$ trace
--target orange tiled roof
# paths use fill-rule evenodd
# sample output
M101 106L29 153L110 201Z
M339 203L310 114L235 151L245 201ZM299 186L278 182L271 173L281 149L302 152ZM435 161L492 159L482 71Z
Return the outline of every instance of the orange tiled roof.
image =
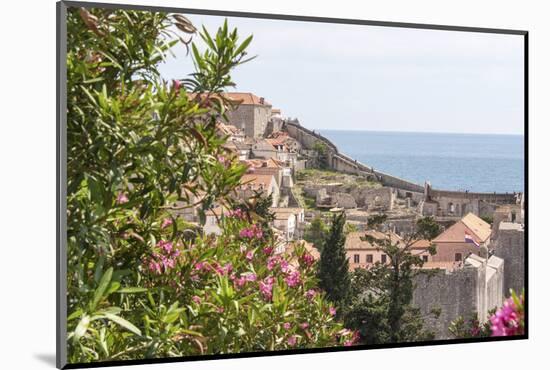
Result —
M465 243L465 233L469 234L479 243L483 243L488 239L491 233L491 229L490 225L477 216L472 213L469 213L434 239L434 243L449 242L458 242Z

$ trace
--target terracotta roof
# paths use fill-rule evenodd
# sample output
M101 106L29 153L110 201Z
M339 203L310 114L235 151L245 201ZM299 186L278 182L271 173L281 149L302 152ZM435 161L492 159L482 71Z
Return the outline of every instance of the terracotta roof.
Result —
M364 232L351 232L346 236L345 249L349 250L366 249L370 249L374 250L378 249L378 247L365 240L360 239L366 235L372 236L377 239L386 239L389 234L373 230L369 230ZM392 243L396 243L402 241L402 238L398 235L390 231L389 236Z
M275 217L280 217L280 219L288 218L288 215L298 215L298 214L303 212L305 210L302 208L295 208L277 207L274 207L270 208L270 211L274 213Z
M241 184L244 186L249 185L258 186L262 185L266 187L270 185L274 178L273 175L255 174L246 174L241 177Z
M250 167L259 168L281 168L281 162L272 158L268 159L255 159L243 160L242 162L246 164Z
M216 125L216 129L221 133L225 135L243 134L242 130L239 129L233 125L222 123L224 122L217 122Z
M418 240L414 242L411 246L412 248L419 249L425 249L430 247L431 243L429 240L421 239L423 240Z
M271 104L261 97L259 97L252 93L246 92L225 92L221 94L221 96L239 104L250 105L258 105L271 106ZM203 93L199 94L195 93L189 93L188 95L190 99L194 99L198 95L202 98L207 96L207 93ZM210 96L217 96L217 94L213 94Z
M477 216L472 213L468 213L467 215L447 229L433 240L435 243L446 242L458 242L465 243L465 234L468 233L479 243L485 242L489 237L491 233L491 229L490 225Z
M244 92L230 92L223 95L234 101L240 101L240 104L249 105L260 105L271 106L271 104L261 97L259 97L252 93Z

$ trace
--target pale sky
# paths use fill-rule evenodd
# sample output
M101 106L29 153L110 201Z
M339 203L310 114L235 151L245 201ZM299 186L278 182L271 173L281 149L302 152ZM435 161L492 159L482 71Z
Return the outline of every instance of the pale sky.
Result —
M237 87L234 91L252 92L265 98L276 108L280 108L286 117L297 117L303 126L315 129L480 133L523 134L523 36L462 32L272 20L228 17L229 27L237 27L242 39L253 33L254 38L249 49L251 55L259 55L256 59L238 67L232 74ZM185 56L185 48L175 49L176 58L170 58L160 69L165 79L182 78L192 71L191 58ZM223 22L223 17L196 15L188 15L196 26L204 24L212 34ZM195 42L203 43L197 35Z

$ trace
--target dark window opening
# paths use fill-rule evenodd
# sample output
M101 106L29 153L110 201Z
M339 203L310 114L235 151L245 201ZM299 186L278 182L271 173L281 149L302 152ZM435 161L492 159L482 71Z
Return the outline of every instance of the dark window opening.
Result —
M368 254L366 257L366 262L368 263L372 263L373 261L373 256L372 254Z
M354 256L354 263L359 263L359 256L360 255L356 254Z
M383 254L382 254L381 258L381 262L384 263L388 262L387 261L387 255Z
M462 254L460 253L455 253L455 261L462 261Z

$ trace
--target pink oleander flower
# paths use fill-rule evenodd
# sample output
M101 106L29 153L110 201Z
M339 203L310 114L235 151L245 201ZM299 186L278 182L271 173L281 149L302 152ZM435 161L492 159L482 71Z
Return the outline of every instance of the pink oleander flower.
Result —
M245 228L240 231L239 236L242 238L255 239L253 238L261 239L263 236L263 232L261 228L261 227L256 224L254 225L253 225L249 228Z
M295 335L291 335L287 340L288 345L293 346L295 346L297 342L297 337Z
M264 298L265 299L269 301L272 299L272 294L274 279L273 277L269 277L259 282L259 289Z
M250 272L243 274L243 275L246 281L252 282L257 280L257 275L251 272Z
M336 312L336 308L332 307L329 308L329 313L331 316L335 316L337 311Z
M280 262L280 266L282 271L285 273L289 272L291 268L289 264L285 259L281 259Z
M287 276L285 279L286 284L290 287L294 287L300 284L301 282L300 275L299 271L296 270L287 275Z
M316 291L313 289L309 289L305 294L307 299L310 300L314 298L316 294Z
M227 217L234 217L232 218L242 219L244 218L244 214L242 210L240 208L236 208L236 209L229 211L227 215L229 216Z
M194 269L199 271L203 269L204 267L204 262L197 262L194 267Z
M300 327L301 329L306 330L308 327L309 329L309 324L306 322L302 323L301 322Z
M512 298L510 298L505 301L503 306L490 318L491 326L492 336L510 336L520 334L520 318L516 307Z
M201 302L201 298L195 295L195 296L192 297L192 301L196 303L196 304L200 304Z
M252 260L254 256L254 251L249 251L246 253L246 257L245 257L248 261L252 261Z
M172 81L173 83L172 87L175 92L178 93L181 87L181 84L180 80L175 79Z
M277 265L279 261L279 257L277 256L272 256L267 259L267 269L271 271Z
M167 218L163 219L163 220L161 224L161 229L163 229L173 224L173 220L170 218Z
M309 253L305 252L301 257L300 262L304 265L308 267L312 265L315 261L314 257Z
M157 250L143 260L143 264L146 270L154 274L161 274L168 271L172 269L176 266L177 259L181 253L178 249L174 248L173 243L169 241L161 240L156 245Z
M273 251L273 247L264 247L263 249L263 253L266 255L271 255Z
M291 326L291 324L287 322L286 321L283 325L283 328L286 330L290 330Z
M116 204L120 205L123 204L127 203L129 200L129 199L126 194L121 192L121 193L118 194L116 200Z

